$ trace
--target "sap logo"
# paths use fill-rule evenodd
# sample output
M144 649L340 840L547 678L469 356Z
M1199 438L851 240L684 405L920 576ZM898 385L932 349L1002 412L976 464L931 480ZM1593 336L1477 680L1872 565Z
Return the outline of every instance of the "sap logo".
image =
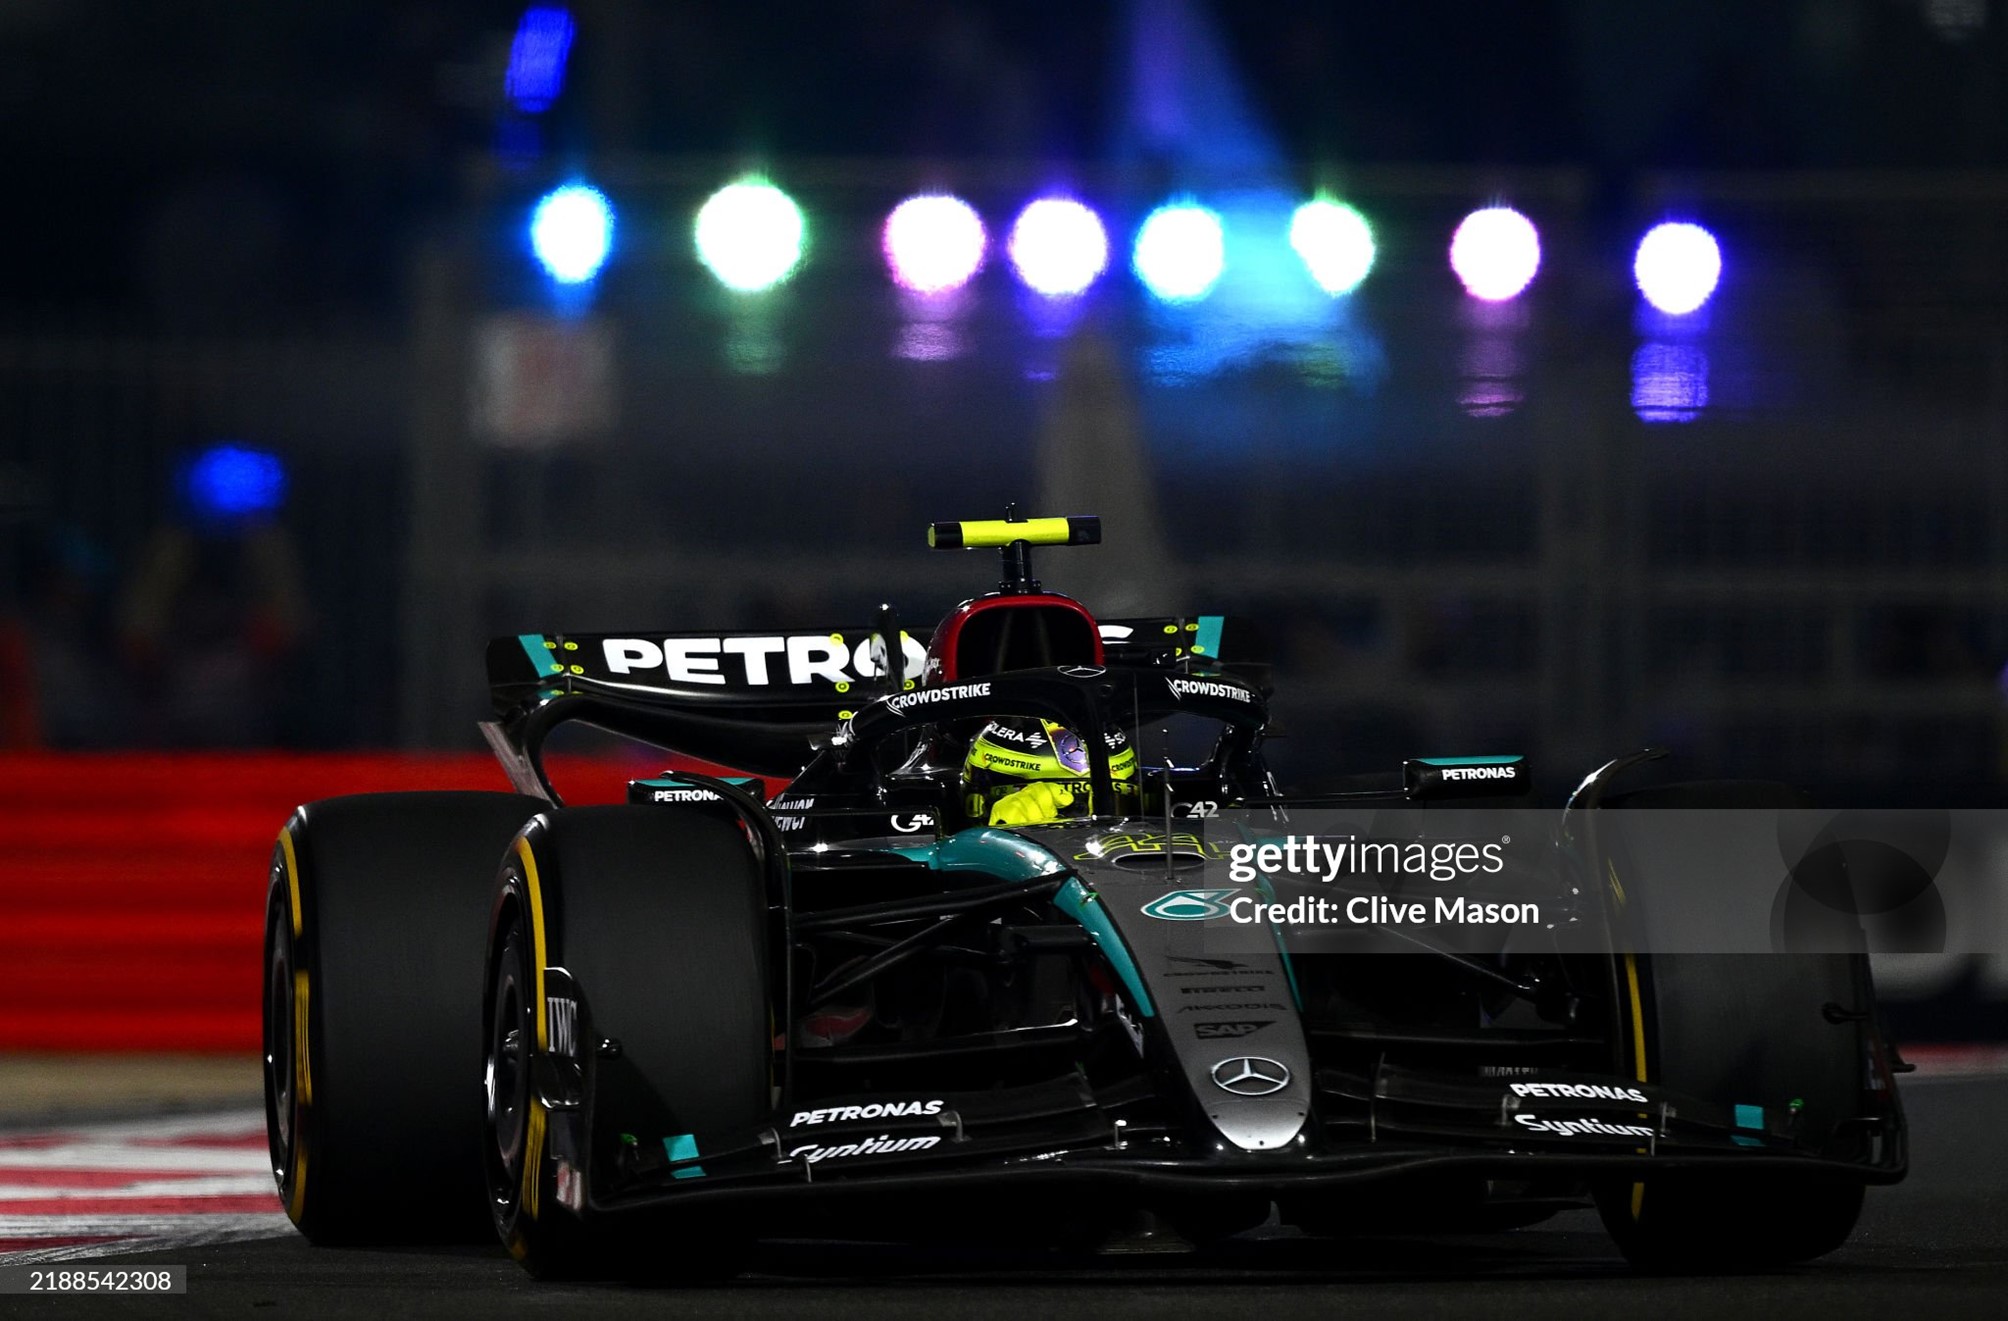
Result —
M1237 1038L1251 1035L1272 1024L1275 1020L1253 1020L1233 1022L1203 1022L1194 1024L1196 1038L1204 1040Z
M818 682L844 685L881 676L884 645L874 634L851 645L839 633L805 635L728 637L607 638L601 644L608 672L617 677L663 671L671 682L722 686L733 683L757 687L781 683L797 686ZM914 638L901 634L907 674L917 674L926 661L925 651Z

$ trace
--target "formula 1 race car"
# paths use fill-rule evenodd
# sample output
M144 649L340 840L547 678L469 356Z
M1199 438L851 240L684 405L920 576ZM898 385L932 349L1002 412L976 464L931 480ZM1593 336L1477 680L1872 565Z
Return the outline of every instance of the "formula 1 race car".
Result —
M1521 757L1420 758L1313 798L1286 798L1263 762L1270 695L1255 630L1225 616L1104 620L1031 578L1031 547L1099 542L1095 518L934 524L932 546L999 550L1004 581L942 618L924 647L885 608L871 625L790 633L531 634L495 640L486 657L496 717L483 728L518 793L373 794L307 804L284 826L274 853L267 911L266 1092L273 1169L290 1218L315 1243L433 1238L488 1227L537 1275L700 1275L733 1269L737 1248L764 1236L907 1239L979 1233L1082 1246L1152 1216L1199 1245L1278 1218L1315 1235L1514 1227L1592 1203L1627 1258L1654 1269L1800 1261L1833 1250L1852 1232L1867 1186L1903 1177L1906 1135L1863 953L1649 953L1561 940L1651 901L1652 883L1592 823L1632 808L1771 805L1784 791L1747 782L1619 788L1645 757L1613 760L1574 791L1510 904L1497 844L1473 844L1461 812L1530 795ZM1365 881L1320 892L1379 944L1295 942L1282 880L1317 812L1370 822L1443 821L1430 846L1469 870L1476 924L1460 940L1402 934L1402 885ZM630 782L625 806L562 807L543 764L546 736L569 721L600 727L741 776L674 769ZM1542 921L1501 927L1537 904Z

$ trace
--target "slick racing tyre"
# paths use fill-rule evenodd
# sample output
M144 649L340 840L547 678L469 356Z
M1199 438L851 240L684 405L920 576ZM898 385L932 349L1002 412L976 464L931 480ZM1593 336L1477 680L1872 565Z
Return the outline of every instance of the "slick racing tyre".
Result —
M275 845L266 910L263 1052L268 1140L280 1195L293 1222L314 1242L468 1239L484 1231L479 1123L481 933L499 860L513 835L543 803L511 794L441 792L370 795L323 800L296 811Z
M1871 1078L1888 1076L1875 1068L1874 1000L1866 954L1682 954L1617 955L1618 1029L1622 1067L1631 1075L1750 1117L1754 1126L1784 1118L1804 1154L1867 1163L1871 1115L1895 1113L1890 1093L1871 1095ZM1838 1248L1852 1232L1863 1203L1865 1181L1830 1171L1721 1169L1602 1184L1595 1192L1602 1221L1627 1259L1642 1268L1665 1271L1776 1266L1808 1260ZM1802 801L1776 785L1673 785L1625 796L1627 806L1793 807ZM1752 884L1776 885L1776 876L1752 877Z
M509 850L491 912L484 1028L488 1097L484 1157L494 1227L517 1260L541 1278L619 1274L686 1279L729 1272L746 1237L720 1221L647 1225L646 1250L631 1246L626 1226L594 1217L592 1191L632 1174L636 1167L715 1149L719 1137L746 1143L769 1116L774 1054L768 976L770 956L765 877L739 827L710 814L665 805L558 810L529 824Z
M1856 1156L1849 1121L1860 1115L1867 1057L1858 1022L1833 1022L1823 1007L1870 1005L1865 955L1643 955L1635 959L1649 1081L1728 1107L1758 1107L1768 1115L1792 1114L1813 1148L1827 1155ZM1780 1265L1808 1260L1840 1247L1852 1230L1863 1205L1864 1182L1833 1174L1726 1170L1607 1185L1598 1190L1598 1207L1607 1229L1628 1260L1647 1269L1669 1270Z

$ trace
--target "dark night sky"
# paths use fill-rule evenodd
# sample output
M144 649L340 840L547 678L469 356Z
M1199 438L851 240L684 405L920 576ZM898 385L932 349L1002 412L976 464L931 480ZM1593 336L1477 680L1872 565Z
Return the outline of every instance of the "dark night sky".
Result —
M146 303L165 231L250 215L275 251L242 255L250 270L287 270L293 296L327 301L388 291L403 234L451 202L455 160L494 146L508 128L500 75L521 4L396 0L287 5L224 0L9 0L0 7L0 146L13 168L16 236L0 266L0 306ZM1322 4L1269 0L1206 6L1259 116L1302 172L1351 163L1583 164L1607 173L1657 167L1994 166L2008 164L2008 20L2002 0L1525 0L1521 3ZM936 0L832 0L732 5L575 0L580 32L564 97L534 128L549 151L571 155L620 148L677 153L1096 160L1118 133L1134 25L1178 0L1022 0L992 5Z

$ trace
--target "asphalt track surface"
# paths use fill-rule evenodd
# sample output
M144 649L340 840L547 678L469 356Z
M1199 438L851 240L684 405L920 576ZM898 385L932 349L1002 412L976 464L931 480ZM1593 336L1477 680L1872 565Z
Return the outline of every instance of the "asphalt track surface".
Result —
M1058 1259L986 1243L946 1251L853 1244L782 1243L762 1246L748 1274L725 1283L700 1286L546 1285L530 1279L497 1249L401 1250L316 1249L295 1236L102 1258L101 1262L178 1262L191 1267L188 1296L152 1299L0 1297L0 1316L330 1317L561 1318L802 1316L875 1318L1244 1317L1762 1317L1769 1321L1878 1315L1919 1318L2008 1316L2008 1077L1926 1079L1904 1088L1913 1129L1913 1173L1898 1187L1871 1190L1861 1226L1843 1250L1802 1268L1751 1274L1656 1279L1629 1272L1589 1213L1567 1213L1541 1226L1489 1236L1329 1241L1277 1229L1256 1231L1207 1253L1140 1251Z

